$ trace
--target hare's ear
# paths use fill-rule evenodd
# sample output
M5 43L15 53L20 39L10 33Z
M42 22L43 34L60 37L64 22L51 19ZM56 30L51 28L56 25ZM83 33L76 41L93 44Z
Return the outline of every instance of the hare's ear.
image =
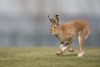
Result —
M57 22L59 22L59 18L57 17L60 15L55 15Z
M48 14L48 17L52 23L52 19Z

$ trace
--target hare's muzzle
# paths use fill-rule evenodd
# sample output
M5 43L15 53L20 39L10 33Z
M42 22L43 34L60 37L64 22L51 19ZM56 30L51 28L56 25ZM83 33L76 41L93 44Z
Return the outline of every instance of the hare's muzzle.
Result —
M55 33L53 33L50 29L49 33L53 35L55 35Z

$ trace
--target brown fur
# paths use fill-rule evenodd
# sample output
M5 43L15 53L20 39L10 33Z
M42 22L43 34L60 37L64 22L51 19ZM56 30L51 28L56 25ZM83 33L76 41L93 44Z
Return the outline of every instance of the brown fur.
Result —
M58 15L55 16L51 18L49 15L49 18L52 24L51 23L50 33L56 36L61 42L62 43L63 41L63 45L67 45L65 44L70 45L71 44L74 37L77 36L79 39L80 49L80 53L83 52L83 45L84 41L87 37L89 33L89 25L87 20L75 20L67 22L61 25L59 25L59 20ZM61 49L64 47L60 48L60 52L56 54L60 55L67 49L63 50ZM70 50L70 47L69 48Z

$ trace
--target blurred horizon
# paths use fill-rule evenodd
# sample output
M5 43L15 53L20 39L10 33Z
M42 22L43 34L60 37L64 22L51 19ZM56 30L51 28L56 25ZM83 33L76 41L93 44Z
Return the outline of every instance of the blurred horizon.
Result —
M60 23L63 23L71 20L78 19L87 19L89 22L91 28L91 32L85 43L85 46L94 47L100 47L100 36L99 38L100 32L100 1L98 0L0 0L0 47L25 47L44 46L48 46L48 47L52 46L54 47L59 46L60 43L59 42L55 37L48 33L50 24L50 22L48 18L48 15L53 16L57 14L59 15L60 19ZM73 47L77 47L78 45L78 41L76 38L73 43Z

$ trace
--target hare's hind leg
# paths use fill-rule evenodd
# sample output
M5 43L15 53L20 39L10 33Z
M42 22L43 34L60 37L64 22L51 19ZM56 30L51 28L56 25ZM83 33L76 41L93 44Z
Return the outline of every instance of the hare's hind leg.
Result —
M85 54L84 53L83 47L85 38L80 34L78 36L79 41L80 51L78 55L77 56L77 57L81 57Z
M77 57L82 57L84 55L84 51L83 48L84 42L88 36L89 34L89 28L87 27L85 27L82 32L79 32L78 36L80 48L80 52Z

